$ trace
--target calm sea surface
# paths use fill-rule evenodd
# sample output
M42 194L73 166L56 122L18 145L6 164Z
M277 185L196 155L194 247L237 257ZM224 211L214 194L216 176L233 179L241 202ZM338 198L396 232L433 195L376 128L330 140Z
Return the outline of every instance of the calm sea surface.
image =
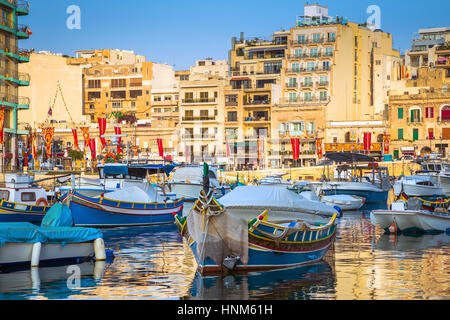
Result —
M221 299L324 300L371 300L450 299L450 235L445 234L414 237L385 235L382 230L371 225L368 212L346 212L339 222L337 239L333 250L328 253L326 261L317 264L279 271L251 273L245 275L221 277L202 277L197 274L194 258L189 249L184 243L175 226L128 228L104 230L104 238L107 248L114 251L115 259L106 263L84 263L79 265L43 268L33 271L25 270L0 274L0 299L30 300L51 299L152 299L176 300L183 299Z

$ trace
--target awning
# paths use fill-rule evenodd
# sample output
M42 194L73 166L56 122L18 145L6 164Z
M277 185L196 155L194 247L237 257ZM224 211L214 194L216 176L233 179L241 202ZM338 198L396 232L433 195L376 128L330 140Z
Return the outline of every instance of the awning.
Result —
M331 152L325 154L324 157L332 161L337 162L344 162L348 163L359 162L373 162L375 161L373 157L367 155L355 153L347 152Z

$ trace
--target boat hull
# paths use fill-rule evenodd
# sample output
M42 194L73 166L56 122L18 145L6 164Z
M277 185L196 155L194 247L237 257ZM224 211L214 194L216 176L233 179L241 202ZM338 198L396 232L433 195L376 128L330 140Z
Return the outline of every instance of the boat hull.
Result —
M403 184L399 182L395 183L393 188L396 196L398 196L404 192L407 196L414 197L428 197L435 198L445 196L442 188L438 187L428 186L415 185Z
M377 224L385 230L385 231L390 232L389 227L394 223L398 232L409 233L421 233L450 232L450 217L447 213L442 214L425 211L414 211L410 210L402 211L389 211L377 210L371 212L371 216L372 224Z
M95 255L94 241L89 242L79 243L65 243L64 245L60 243L54 244L50 243L42 244L40 254L39 265L49 265L54 263L71 262L79 262L92 259ZM5 243L0 249L0 267L10 267L29 266L31 265L32 255L34 243Z
M357 210L361 208L364 204L364 199L359 197L351 196L349 194L348 198L340 198L340 196L348 196L346 195L342 195L338 196L335 195L331 196L325 196L321 198L321 201L329 205L333 206L337 206L343 210L344 211L348 211Z
M382 209L387 207L388 193L390 192L381 190L380 191L366 190L349 189L341 188L337 188L339 189L334 189L322 190L327 196L336 195L351 195L361 197L365 199L364 205L359 209L364 209L376 207Z
M439 184L442 189L443 189L446 194L446 196L450 196L450 176L446 175L439 175Z
M70 204L75 226L86 227L112 227L135 226L157 225L170 224L174 223L174 216L183 210L183 199L174 202L155 204L140 204L114 201L102 198L89 198L78 194L74 194Z
M0 222L20 222L41 223L43 218L47 212L51 207L49 206L33 206L11 202L1 201L0 206Z

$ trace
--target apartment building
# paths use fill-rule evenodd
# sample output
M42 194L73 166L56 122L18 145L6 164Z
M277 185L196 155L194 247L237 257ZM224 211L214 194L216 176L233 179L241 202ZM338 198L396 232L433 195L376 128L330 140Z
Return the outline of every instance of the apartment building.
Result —
M434 152L440 153L443 157L448 156L450 140L450 92L448 89L450 85L450 78L445 68L419 67L416 79L406 79L401 81L401 85L397 85L396 88L391 90L389 100L389 117L390 153L396 159L406 155L425 155Z
M197 163L205 161L213 161L223 162L226 151L223 134L224 130L224 104L225 98L224 93L227 82L225 79L211 71L216 70L215 65L211 64L212 70L204 67L202 73L198 72L192 78L192 73L190 73L190 80L179 81L180 107L180 121L179 132L181 140L178 146L178 162ZM195 63L198 67L199 60Z
M245 34L241 33L240 38L232 38L232 46L229 52L229 60L230 66L229 83L226 89L225 102L225 134L229 149L231 165L238 169L260 167L268 167L271 146L272 118L272 108L274 101L279 99L281 91L281 75L289 36L287 31L280 31L272 34L270 39L254 38L243 39Z
M106 116L109 119L113 117L119 120L126 116L131 116L140 119L150 118L151 108L151 96L152 62L144 62L140 63L127 65L97 65L84 69L84 112L89 117L91 122L96 123L98 118Z
M0 5L0 97L1 108L5 109L4 126L4 143L3 145L6 162L1 162L7 167L11 166L13 170L17 167L17 155L16 148L19 136L28 134L28 130L19 130L18 125L19 121L18 116L18 110L30 109L30 98L19 95L19 88L23 86L28 86L31 80L29 74L23 72L19 72L18 68L19 64L28 62L29 58L24 55L19 47L19 40L23 40L28 39L31 34L30 29L25 25L19 24L19 17L25 16L29 14L30 6L27 1L7 0L1 0Z
M127 50L111 49L99 49L95 50L82 50L74 52L76 57L68 58L67 63L71 65L78 65L87 68L97 65L127 65L138 64L146 61L145 56L135 54L134 51Z

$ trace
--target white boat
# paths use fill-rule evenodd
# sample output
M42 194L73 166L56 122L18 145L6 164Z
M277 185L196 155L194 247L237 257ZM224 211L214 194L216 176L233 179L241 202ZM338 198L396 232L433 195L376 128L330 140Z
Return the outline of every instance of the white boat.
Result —
M433 181L433 178L427 175L414 175L410 176L404 176L400 178L400 180L396 181L393 186L394 192L397 197L403 193L409 197L445 197L445 193L443 189Z
M96 260L106 260L106 254L102 234L99 230L90 228L72 228L73 222L70 210L67 206L61 203L57 203L48 212L44 218L40 227L27 222L20 222L0 223L0 240L3 244L0 248L0 267L10 267L27 266L36 267L50 263L60 262L69 263L74 262L78 263L95 257Z
M282 185L287 186L290 184L281 177L283 176L267 176L265 177L260 179L259 184L262 185Z
M185 203L190 202L193 204L198 198L200 192L203 188L203 166L185 166L175 168L171 177L168 182L168 185L170 193L174 194L179 198L184 198ZM209 166L209 174L210 188L213 189L215 198L219 198L232 190L230 186L220 183L217 177L217 168Z
M348 195L342 194L343 195L338 195L322 196L319 200L331 206L337 206L343 210L344 211L348 211L359 210L364 204L365 200L364 198L352 195Z
M450 196L450 168L449 166L445 166L444 169L439 172L438 177L438 182L439 186L443 189L446 195L446 196Z
M315 192L311 191L303 191L298 194L310 200L317 201L324 203L333 207L339 207L343 211L348 211L359 210L364 204L364 198L356 196L348 195L342 195L318 196Z
M33 178L26 174L13 173L15 174L5 174L5 187L0 188L0 201L3 200L10 202L27 205L38 206L47 206L49 203L47 192L44 188L33 186Z
M431 232L450 232L450 217L448 209L436 209L435 211L423 210L422 207L422 203L418 198L413 198L406 202L402 200L392 203L390 210L373 210L370 215L372 224L374 225L378 225L387 232L401 232L406 233Z
M223 207L230 213L248 221L268 209L271 217L276 220L285 219L307 219L314 215L314 218L321 219L325 222L329 221L329 218L339 211L332 207L319 201L308 199L305 197L289 190L284 186L240 186L235 189L218 200Z

